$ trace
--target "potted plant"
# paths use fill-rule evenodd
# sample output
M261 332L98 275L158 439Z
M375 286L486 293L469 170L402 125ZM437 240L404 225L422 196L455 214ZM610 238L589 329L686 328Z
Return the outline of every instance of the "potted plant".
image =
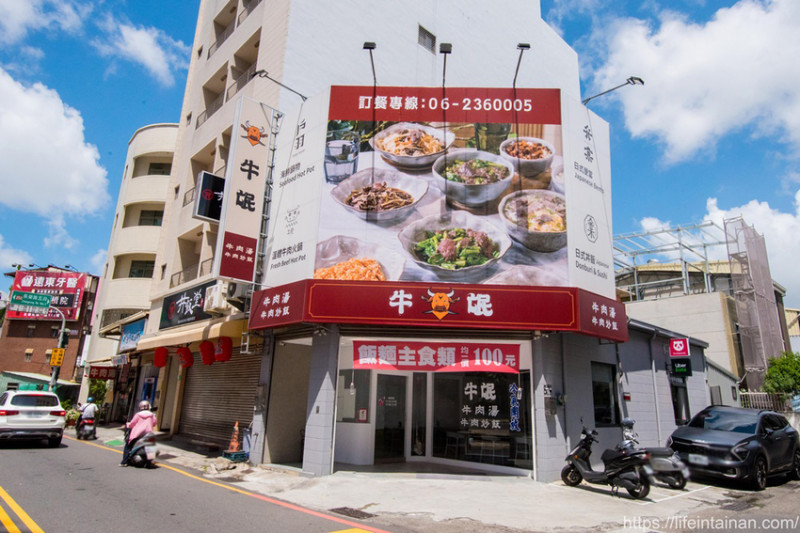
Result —
M66 416L65 414L66 422L67 427L74 427L80 415L80 411L74 408L70 408L70 409L66 411Z

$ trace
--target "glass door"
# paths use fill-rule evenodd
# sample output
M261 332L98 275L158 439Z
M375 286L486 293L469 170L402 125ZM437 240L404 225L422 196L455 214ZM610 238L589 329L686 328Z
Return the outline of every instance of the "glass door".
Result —
M383 462L403 461L405 457L404 448L405 441L406 391L406 376L377 374L377 403L375 413L375 442L374 459L376 463Z

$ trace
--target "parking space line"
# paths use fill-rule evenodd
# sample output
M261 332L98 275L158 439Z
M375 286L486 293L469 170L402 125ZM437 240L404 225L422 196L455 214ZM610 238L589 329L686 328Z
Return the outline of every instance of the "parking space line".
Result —
M20 530L13 521L9 515L1 505L0 508L0 522L6 529L7 533L21 533Z
M1 486L0 488L0 496L12 510L28 528L33 533L43 533L43 531L17 503L11 497ZM12 523L13 530L7 526L6 526L9 531L15 531L19 532L19 529Z

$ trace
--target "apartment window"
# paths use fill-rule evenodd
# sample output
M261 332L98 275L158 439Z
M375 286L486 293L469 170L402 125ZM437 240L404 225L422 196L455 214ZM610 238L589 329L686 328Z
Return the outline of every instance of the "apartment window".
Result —
M139 260L135 260L131 262L131 265L129 275L130 278L152 278L154 269L154 261Z
M159 210L141 210L139 218L139 226L161 226L163 217L163 211Z
M51 333L50 337L53 338L58 338L60 330L60 327L51 327Z
M619 417L618 411L616 370L614 365L610 364L591 362L592 387L594 410L595 426L602 426L617 425Z
M25 350L25 362L31 362L33 354L33 349L29 348Z
M27 330L26 334L28 338L34 337L35 335L36 326L32 324L27 325Z
M431 52L435 54L436 41L436 37L430 32L421 26L419 26L418 31L418 43L425 48Z
M171 171L171 163L156 162L152 162L149 164L148 173L150 175L169 175Z
M50 363L50 361L52 354L52 349L48 349L45 353L45 357L48 364Z

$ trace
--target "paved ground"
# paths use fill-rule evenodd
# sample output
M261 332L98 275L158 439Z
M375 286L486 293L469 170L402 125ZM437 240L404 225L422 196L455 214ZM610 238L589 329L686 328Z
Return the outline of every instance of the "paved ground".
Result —
M321 511L344 508L380 516L382 523L402 524L404 528L422 531L433 521L438 524L437 531L479 530L484 531L649 531L674 528L642 527L651 524L678 524L681 517L706 515L748 493L729 487L712 486L690 482L682 492L655 485L646 500L632 500L625 491L614 497L608 487L583 484L573 489L560 482L542 483L523 477L426 473L373 473L340 470L331 476L308 477L294 471L231 462L221 458L213 458L178 447L169 442L161 442L159 461L198 470L206 477L232 482L248 490ZM99 441L121 449L122 430L99 427ZM412 525L419 519L420 530Z

